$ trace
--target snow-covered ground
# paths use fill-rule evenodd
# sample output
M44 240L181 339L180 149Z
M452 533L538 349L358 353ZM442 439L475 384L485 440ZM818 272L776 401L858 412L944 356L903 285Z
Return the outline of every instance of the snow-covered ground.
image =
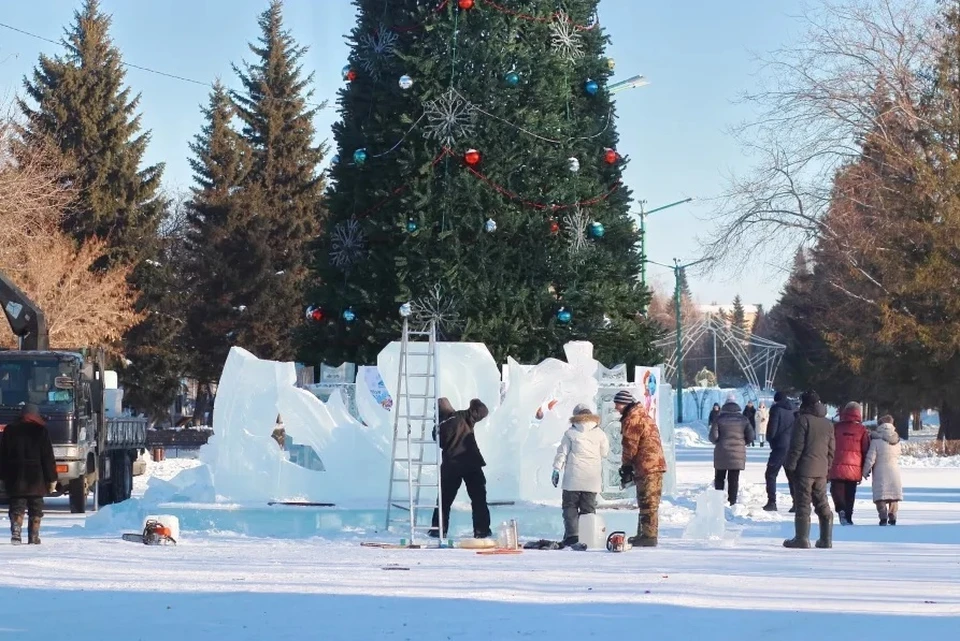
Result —
M906 497L897 527L878 528L867 484L860 488L854 527L836 527L834 550L785 551L780 542L793 531L785 494L782 513L762 512L765 450L752 449L742 481L741 504L728 511L726 539L710 542L681 539L697 494L712 481L712 451L707 448L681 448L678 454L679 497L664 505L660 547L613 554L602 552L527 552L514 556L479 556L466 550L376 550L359 547L361 539L389 540L386 536L352 530L327 538L273 540L187 531L178 547L149 547L121 541L117 535L83 532L83 518L52 512L44 521L44 545L13 547L0 541L1 638L46 639L68 635L80 639L273 640L312 639L361 641L366 639L465 640L516 638L559 640L652 638L662 641L693 638L732 639L954 638L960 622L960 467L905 467ZM151 474L168 478L193 461L167 460L151 467ZM633 511L606 510L607 523L623 528L636 522ZM457 511L454 526L469 526L469 512ZM560 534L559 509L539 508L555 517L554 537ZM525 519L533 510L516 507L523 536Z

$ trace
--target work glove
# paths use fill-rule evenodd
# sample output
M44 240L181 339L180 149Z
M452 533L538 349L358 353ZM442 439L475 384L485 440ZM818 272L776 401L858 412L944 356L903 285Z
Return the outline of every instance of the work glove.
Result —
M559 482L560 478L560 475L558 470L553 470L551 479L552 483L555 488L558 487Z
M621 484L625 485L630 482L634 480L634 469L632 465L624 465L619 468L619 473Z

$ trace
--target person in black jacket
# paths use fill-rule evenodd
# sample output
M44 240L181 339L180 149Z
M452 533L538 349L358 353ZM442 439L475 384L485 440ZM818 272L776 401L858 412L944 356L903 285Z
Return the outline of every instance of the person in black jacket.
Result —
M774 404L770 410L766 437L771 449L765 474L766 487L768 503L762 508L767 511L777 511L776 496L776 488L777 478L785 460L789 449L796 412L791 402L781 390L775 393ZM795 497L793 477L791 472L787 470L787 476L791 497L795 503ZM794 512L796 507L791 507L790 512Z
M482 468L486 465L476 441L473 427L488 415L488 408L478 399L472 399L467 410L455 411L449 400L445 397L438 400L439 423L434 431L434 438L438 440L442 453L442 463L440 467L443 523L442 530L439 526L440 510L435 509L429 535L435 537L447 535L451 507L462 484L466 484L466 489L471 501L474 535L475 539L491 537L490 516L486 494L486 480Z
M721 407L719 403L714 403L708 418L708 427L712 427L719 415L721 411Z
M752 401L748 401L745 408L743 410L743 416L745 416L749 422L755 438L756 432L756 418L757 410ZM755 442L752 438L748 443L749 446L754 446Z
M54 491L57 479L56 464L51 440L44 421L36 405L27 404L22 408L20 420L7 426L0 437L0 476L9 500L9 515L11 526L11 543L18 546L21 542L22 527L25 512L29 514L28 527L28 544L40 544L39 532L43 511L43 497Z
M730 396L725 403L719 416L711 426L708 439L715 444L714 457L715 479L715 489L723 491L725 479L727 481L728 499L731 506L737 502L740 472L745 469L746 459L746 446L755 439L754 431L747 418L743 415L734 397Z

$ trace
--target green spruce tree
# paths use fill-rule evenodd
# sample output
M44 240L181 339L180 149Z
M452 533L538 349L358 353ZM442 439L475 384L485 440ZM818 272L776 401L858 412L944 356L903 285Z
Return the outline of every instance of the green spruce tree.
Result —
M730 317L730 322L732 327L742 332L746 333L748 330L745 313L745 309L743 305L741 296L738 293L733 300L732 311Z
M98 0L86 0L62 40L66 53L51 57L42 54L32 76L23 80L29 100L17 100L26 120L20 134L25 145L52 144L61 150L73 167L69 180L79 188L79 196L63 221L63 229L81 241L93 236L108 239L119 259L139 258L156 250L157 228L166 206L159 193L163 165L140 167L150 137L148 132L141 132L140 117L136 112L139 100L124 83L125 74L120 52L109 37L110 17L100 11Z
M607 38L594 19L598 0L567 0L562 13L554 0L535 0L509 10L493 3L401 3L355 0L360 18L351 35L352 47L339 100L341 120L333 129L339 156L331 169L332 184L328 194L329 225L317 251L311 303L324 311L323 321L305 325L302 354L309 361L372 363L385 344L398 338L401 325L397 307L409 300L422 316L438 316L446 338L484 342L500 363L509 355L527 362L563 355L562 344L575 339L592 340L600 361L654 362L657 357L650 345L656 331L640 317L649 296L639 285L638 233L628 215L630 191L620 182L627 158L617 148L616 114L608 91L614 63L603 55Z
M255 283L264 287L264 291L240 296L247 318L234 338L237 343L252 350L262 358L289 360L294 356L293 337L295 328L301 322L306 278L311 246L317 235L322 215L323 180L319 170L324 150L315 144L312 119L317 109L310 106L312 75L303 77L301 61L308 49L297 44L283 25L281 0L272 0L269 7L259 18L261 33L258 44L249 45L257 60L235 68L243 89L231 93L242 127L242 136L253 152L239 192L246 208L251 208L246 223L231 236L234 245L241 237L252 244L249 260L261 274L270 274L269 281L247 280L247 287Z
M264 254L263 239L252 237L251 230L262 224L255 209L247 206L256 188L242 189L252 161L252 149L231 127L236 111L226 88L218 80L203 111L206 123L191 145L195 185L189 207L186 242L188 256L184 265L186 289L190 292L191 303L187 312L185 339L189 359L188 370L204 392L217 381L231 345L240 344L254 350L259 347L249 342L252 332L247 321L254 317L246 312L256 298L272 295L269 285L264 293L255 290L260 283L268 283L273 276L268 263L259 259ZM247 241L254 243L249 249L244 246Z

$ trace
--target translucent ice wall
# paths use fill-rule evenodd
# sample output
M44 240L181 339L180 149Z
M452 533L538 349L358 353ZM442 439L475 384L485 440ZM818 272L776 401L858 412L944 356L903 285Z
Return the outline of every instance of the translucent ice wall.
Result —
M381 500L387 486L389 457L382 448L383 443L376 433L349 417L340 398L327 407L312 394L295 386L296 377L294 364L260 360L245 350L235 347L230 352L219 382L214 409L214 434L207 445L201 448L200 457L208 466L218 498L241 503L275 500L300 500L327 502ZM290 462L271 436L278 414L282 417L285 430L298 443L312 447L320 456L325 468L323 472L308 470Z

